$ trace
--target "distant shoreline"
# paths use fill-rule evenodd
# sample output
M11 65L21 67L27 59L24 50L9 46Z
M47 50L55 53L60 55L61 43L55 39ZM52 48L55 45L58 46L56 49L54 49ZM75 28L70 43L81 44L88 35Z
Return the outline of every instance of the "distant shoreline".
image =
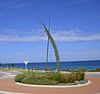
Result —
M59 61L62 62L84 62L89 61L87 62L95 61L99 61L100 63L100 60L67 60L69 61L65 60L67 61ZM7 62L9 63L5 62L0 62L0 64L13 64L11 63L18 64L23 62ZM28 62L31 63L47 63L45 61L40 62L39 60L39 62L35 61L36 62ZM50 63L54 63L55 62L56 64L56 61L50 61L52 62L47 62Z
M97 68L100 68L100 60L92 60L94 61L90 60L92 61L68 61L70 62L67 61L61 62L61 70L69 70L72 69L70 70L74 69L85 68L86 69L93 70ZM24 69L25 67L24 61L23 63L4 63L0 64L0 68L20 68ZM37 62L39 63L33 62L35 63L29 62L27 66L29 70L30 69L41 69L39 70L43 69L42 70L46 68L46 63L44 62ZM56 68L56 62L48 62L48 68L52 70L55 70Z

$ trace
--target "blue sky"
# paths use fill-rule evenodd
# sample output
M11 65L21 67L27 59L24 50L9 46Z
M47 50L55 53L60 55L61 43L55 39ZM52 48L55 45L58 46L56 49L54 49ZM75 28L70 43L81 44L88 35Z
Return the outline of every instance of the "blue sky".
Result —
M17 63L25 61L23 60L28 60L31 62L44 62L45 58L47 38L43 30L42 26L38 20L37 17L38 16L42 19L44 23L48 26L48 20L49 12L51 15L51 33L56 42L58 49L59 49L61 61L66 61L87 60L100 60L100 0L0 0L0 62L5 63L9 62L10 63ZM55 61L55 59L52 47L50 44L49 57L49 61Z

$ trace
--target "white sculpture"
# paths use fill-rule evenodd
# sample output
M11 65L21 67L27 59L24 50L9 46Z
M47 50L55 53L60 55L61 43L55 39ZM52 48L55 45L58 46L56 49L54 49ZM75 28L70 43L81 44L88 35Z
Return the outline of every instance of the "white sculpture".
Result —
M24 60L25 66L26 71L27 69L28 60L26 60L25 62Z

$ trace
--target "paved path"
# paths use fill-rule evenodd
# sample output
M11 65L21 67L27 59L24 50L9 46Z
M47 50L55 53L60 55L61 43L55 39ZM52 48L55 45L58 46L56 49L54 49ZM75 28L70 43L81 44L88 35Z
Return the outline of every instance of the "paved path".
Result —
M14 71L0 71L0 79L7 78L13 78L18 74L22 72Z
M98 77L88 77L88 80L89 78L92 82L92 84L87 86L82 87L70 88L39 88L33 87L35 88L31 87L27 87L18 85L16 85L13 79L1 79L0 82L0 90L3 91L8 91L17 92L24 93L39 94L93 94L100 93L100 78Z
M28 87L24 86L16 85L13 79L11 78L0 79L0 91L4 91L15 92L17 93L8 93L11 94L18 94L18 92L28 94L100 94L100 77L89 76L86 78L92 81L92 83L90 85L81 87L67 88L42 88L32 87ZM9 94L7 93L0 93L1 94Z

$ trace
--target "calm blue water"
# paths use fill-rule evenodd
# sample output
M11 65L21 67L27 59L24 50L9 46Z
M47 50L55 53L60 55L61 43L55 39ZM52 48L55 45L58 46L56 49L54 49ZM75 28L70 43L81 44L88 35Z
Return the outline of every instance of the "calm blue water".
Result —
M61 62L61 68L62 70L67 69L75 69L80 68L93 69L100 68L100 60L96 60L92 61L71 61L67 62L69 61L65 62ZM35 69L33 68L45 69L45 63L41 62L42 63L37 63L33 62L35 63L28 63L28 69L33 69L31 68ZM25 64L23 63L14 63L14 66L13 67L21 68L25 68ZM56 62L49 62L49 68L54 69L56 68ZM4 67L2 68L9 66L7 67L11 68L13 63L11 64L2 64L0 67Z

